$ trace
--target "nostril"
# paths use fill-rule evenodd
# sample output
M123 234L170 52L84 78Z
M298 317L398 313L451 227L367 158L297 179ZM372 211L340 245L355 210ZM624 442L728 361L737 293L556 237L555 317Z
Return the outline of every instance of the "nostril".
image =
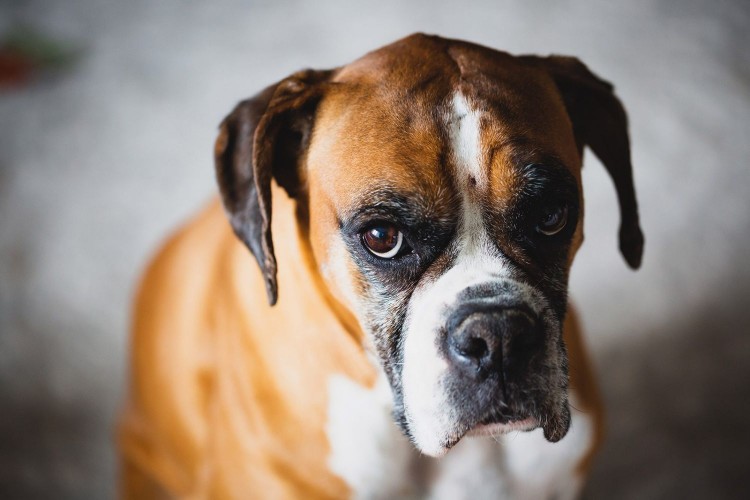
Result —
M463 366L472 366L476 369L487 368L493 364L502 340L490 315L481 313L470 315L451 331L449 338L449 348L453 362Z
M466 357L480 360L488 354L488 349L487 342L483 339L479 337L473 337L465 337L463 341L457 341L456 348L460 354Z

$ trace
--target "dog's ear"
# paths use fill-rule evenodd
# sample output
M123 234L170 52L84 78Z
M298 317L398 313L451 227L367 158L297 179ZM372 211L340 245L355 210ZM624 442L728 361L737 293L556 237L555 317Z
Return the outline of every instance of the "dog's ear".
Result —
M221 124L220 132L215 144L215 169L223 203L235 233L245 243L257 260L263 275L269 302L273 306L277 299L277 267L271 232L271 178L275 179L293 198L300 188L300 160L304 155L312 130L314 113L333 71L304 70L294 74L269 87L250 99L240 102Z
M638 210L633 180L626 112L621 102L616 96L612 85L596 76L580 61L574 57L552 56L544 58L530 56L526 58L544 66L554 80L561 94L572 122L575 136L580 154L587 144L604 165L614 182L618 198L621 216L621 222L619 232L619 247L626 261L634 270L640 266L643 252L644 238L640 227Z

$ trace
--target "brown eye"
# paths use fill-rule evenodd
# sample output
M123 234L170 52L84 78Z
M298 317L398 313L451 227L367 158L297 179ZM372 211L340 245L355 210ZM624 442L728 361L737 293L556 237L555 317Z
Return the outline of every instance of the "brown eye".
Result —
M536 228L537 231L545 235L550 236L558 233L566 226L568 214L568 209L566 205L560 205L562 206L555 207L545 212Z
M401 249L403 242L403 234L394 227L387 225L380 225L371 228L365 231L362 236L363 243L368 250L377 257L389 259L395 257Z

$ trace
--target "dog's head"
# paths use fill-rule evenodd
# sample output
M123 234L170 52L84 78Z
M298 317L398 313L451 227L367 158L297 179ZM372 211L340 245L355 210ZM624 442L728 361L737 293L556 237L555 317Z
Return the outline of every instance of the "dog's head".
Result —
M338 70L298 72L241 104L224 120L216 149L217 174L224 202L234 229L259 261L271 304L277 300L276 267L270 227L270 186L272 178L299 202L317 266L335 297L355 314L376 352L393 390L395 419L421 452L440 456L466 434L542 427L548 441L561 440L569 426L567 357L562 336L569 268L582 241L583 203L580 174L582 149L587 144L600 158L614 180L621 210L620 249L631 267L639 267L643 244L633 187L625 111L608 84L595 76L578 60L565 57L517 57L472 44L416 34L370 54Z

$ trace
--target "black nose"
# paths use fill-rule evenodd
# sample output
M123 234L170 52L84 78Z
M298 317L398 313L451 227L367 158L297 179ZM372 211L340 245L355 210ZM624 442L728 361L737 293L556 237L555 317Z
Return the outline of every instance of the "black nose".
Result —
M487 311L457 311L448 322L447 349L448 361L457 369L474 378L486 376L490 372L500 370L504 363L509 363L535 342L537 335L537 322L531 314L521 309L506 308Z

